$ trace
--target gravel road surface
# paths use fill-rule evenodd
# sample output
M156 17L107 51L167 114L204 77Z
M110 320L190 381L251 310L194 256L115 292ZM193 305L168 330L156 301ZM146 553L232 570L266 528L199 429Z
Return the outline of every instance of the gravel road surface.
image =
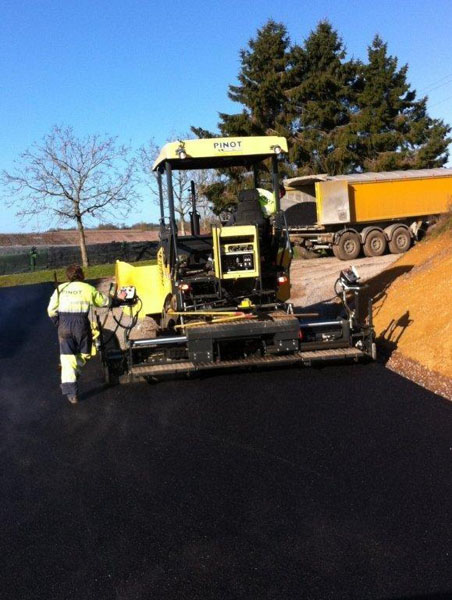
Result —
M348 268L352 265L356 266L363 281L375 276L388 267L398 259L399 255L388 254L380 257L371 257L359 258L349 263L340 260L334 257L318 258L307 260L293 260L291 268L291 301L298 306L314 306L320 303L334 300L334 284L341 270Z
M82 402L75 408L59 395L56 334L44 313L52 285L1 289L0 340L0 496L1 528L0 595L2 599L88 600L195 599L345 599L452 598L452 405L377 364L241 373L151 385L140 384L104 389L97 362L91 361L82 378Z

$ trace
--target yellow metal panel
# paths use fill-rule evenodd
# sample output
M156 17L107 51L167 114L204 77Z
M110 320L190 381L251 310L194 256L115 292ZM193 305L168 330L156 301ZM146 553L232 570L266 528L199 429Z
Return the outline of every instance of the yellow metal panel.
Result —
M287 278L287 282L281 285L281 284L278 285L277 294L277 299L283 302L287 301L290 297L291 284L290 281L290 268L292 260L293 254L292 248L289 240L287 240L285 244L278 249L277 260L277 264L284 269L283 273Z
M281 248L278 250L277 259L277 265L281 266L285 271L288 271L290 267L292 261L292 257L291 250L286 248Z
M221 253L219 237L219 233L222 228L215 226L212 227L213 251L214 269L216 278L221 278Z
M320 182L316 183L316 188L320 191L322 200L318 223L325 224L337 224L346 223L350 221L349 187L347 181L341 180L331 180L333 181Z
M323 198L322 189L320 185L320 182L316 182L315 185L316 207L317 223L321 223L322 214Z
M244 278L259 277L260 271L260 263L259 244L256 225L244 225L242 226L231 226L222 228L214 226L212 230L214 249L214 257L215 277L222 279L237 279ZM253 246L254 264L255 268L253 270L243 271L239 270L222 273L221 256L224 253L229 240L233 238L238 239L242 237ZM236 244L242 243L239 241L235 241Z
M281 285L279 285L276 296L278 300L282 302L286 302L290 297L290 291L291 287L290 280L289 278L287 282Z
M158 157L153 166L154 171L166 160L174 160L179 159L180 151L183 149L187 156L193 158L214 158L241 155L248 156L273 155L275 146L279 146L284 153L288 152L287 140L283 137L273 136L253 136L248 137L209 138L179 141L166 144L162 149Z
M256 226L252 225L233 225L235 226L230 226L222 228L218 228L220 232L221 239L225 239L233 237L244 236L256 236Z
M157 315L161 314L166 297L170 294L172 289L171 282L169 275L162 266L162 261L158 261L156 265L144 266L136 266L120 261L116 261L116 269L115 278L118 287L127 286L135 286L138 295L142 302L142 306L139 317L143 319L145 315Z
M382 181L370 183L350 183L349 189L351 221L362 222L381 220L388 220L407 217L424 216L444 213L448 211L452 205L452 177L430 178L423 179Z

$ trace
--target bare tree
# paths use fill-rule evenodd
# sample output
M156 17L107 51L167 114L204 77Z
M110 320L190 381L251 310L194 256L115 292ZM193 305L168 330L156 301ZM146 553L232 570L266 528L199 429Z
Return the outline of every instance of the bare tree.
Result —
M83 265L88 266L85 233L85 221L90 218L99 218L106 215L115 220L126 215L136 200L135 185L135 161L130 159L130 150L125 146L117 144L117 138L97 135L89 135L84 138L77 138L71 127L56 127L40 143L35 143L16 160L14 171L2 173L1 181L12 193L6 201L7 206L18 206L17 216L25 221L35 218L43 217L60 225L76 221Z
M178 171L173 171L173 183L174 209L178 216L179 227L181 235L186 235L186 219L191 209L192 204L191 191L191 181L194 181L197 192L197 207L203 219L211 213L209 203L203 192L205 188L215 174L210 173L206 170L180 170ZM139 150L139 160L144 179L149 188L154 199L154 202L158 204L159 201L155 175L152 170L152 166L159 153L159 149L154 140L150 140L146 146L142 146ZM183 136L175 139L188 139L190 136ZM166 189L166 182L164 178L163 183L164 192Z

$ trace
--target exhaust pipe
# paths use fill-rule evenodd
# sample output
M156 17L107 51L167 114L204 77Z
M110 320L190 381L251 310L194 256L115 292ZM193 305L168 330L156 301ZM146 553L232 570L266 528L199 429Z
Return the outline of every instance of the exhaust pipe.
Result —
M195 185L194 181L191 181L191 189L192 211L189 213L190 217L191 232L192 236L200 236L200 216L197 211L196 202L196 196Z

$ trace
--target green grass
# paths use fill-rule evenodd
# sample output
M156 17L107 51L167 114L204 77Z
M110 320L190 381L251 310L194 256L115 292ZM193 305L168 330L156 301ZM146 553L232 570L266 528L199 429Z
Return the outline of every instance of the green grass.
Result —
M41 270L33 272L22 273L0 276L0 287L10 287L15 286L36 284L46 282L53 282L55 269L50 270ZM96 265L84 268L85 277L87 280L104 278L114 276L115 264L108 264ZM66 281L65 268L56 269L58 283ZM155 264L155 260L150 260L146 261L141 261L133 264L140 266Z

